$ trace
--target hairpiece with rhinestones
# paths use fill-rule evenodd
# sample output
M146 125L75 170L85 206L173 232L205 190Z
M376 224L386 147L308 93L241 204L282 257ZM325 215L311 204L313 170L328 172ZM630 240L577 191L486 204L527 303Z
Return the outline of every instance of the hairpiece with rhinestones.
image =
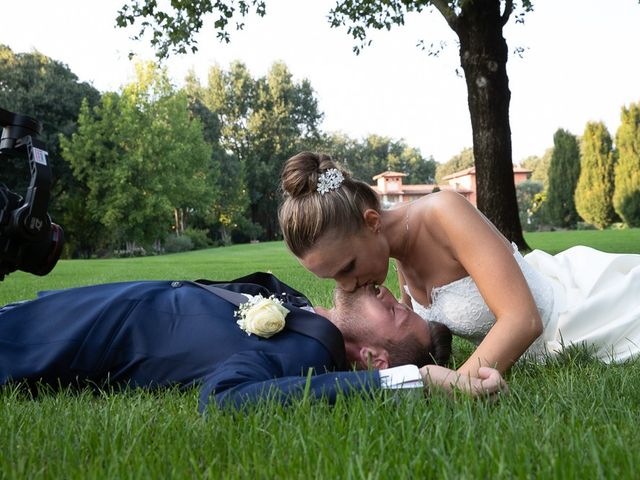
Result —
M344 176L338 169L334 168L327 169L327 171L320 175L317 185L317 191L323 195L328 192L338 189L342 184L344 180Z

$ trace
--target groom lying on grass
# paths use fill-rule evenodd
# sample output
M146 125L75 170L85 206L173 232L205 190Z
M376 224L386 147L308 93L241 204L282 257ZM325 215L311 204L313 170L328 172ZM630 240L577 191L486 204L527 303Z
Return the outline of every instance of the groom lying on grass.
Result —
M149 388L198 384L202 386L200 401L202 410L212 398L218 405L235 407L274 395L282 402L306 394L333 402L338 392L349 394L365 393L377 388L419 388L437 386L449 391L458 388L475 396L496 394L507 387L498 372L488 368L482 370L481 378L460 378L456 373L432 362L446 362L450 353L451 334L440 334L440 327L430 329L419 317L406 315L400 310L387 316L375 302L363 309L371 308L371 324L361 331L361 340L349 340L350 360L366 354L375 370L350 371L340 326L347 320L338 305L333 309L313 311L306 297L268 274L257 273L227 283L175 281L143 281L107 284L40 293L36 299L0 308L0 385L10 382L22 382L30 386L42 383L54 386L128 386Z

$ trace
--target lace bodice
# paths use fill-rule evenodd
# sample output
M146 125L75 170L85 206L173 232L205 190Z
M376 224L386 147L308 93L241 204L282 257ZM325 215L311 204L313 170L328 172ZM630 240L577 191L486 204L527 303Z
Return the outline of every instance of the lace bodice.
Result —
M437 321L447 325L453 334L479 344L494 324L496 319L481 295L473 279L469 276L443 286L434 288L431 294L432 303L429 307L425 307L412 299L414 311L427 321ZM544 327L548 325L552 314L553 306L553 289L549 281L530 266L514 246L514 255L527 281L539 311ZM527 352L536 353L543 347L541 337L530 348Z

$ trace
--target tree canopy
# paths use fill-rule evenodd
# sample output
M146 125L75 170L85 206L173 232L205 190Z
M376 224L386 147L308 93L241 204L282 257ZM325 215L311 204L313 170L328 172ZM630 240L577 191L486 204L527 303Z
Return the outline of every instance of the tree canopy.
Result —
M150 244L166 235L168 225L173 224L177 234L184 230L189 211L206 208L215 195L208 180L211 151L204 139L200 121L189 117L187 96L181 92L174 92L165 72L148 63L138 64L136 81L126 86L121 94L109 93L103 95L99 104L92 109L85 101L80 111L78 132L62 141L63 153L70 163L74 174L86 189L86 204L92 218L104 227L105 241L130 246L134 244Z
M578 213L584 220L600 229L607 227L615 220L616 216L613 206L615 155L610 134L602 122L588 122L582 137L580 173L575 193L575 205Z
M580 173L580 152L577 138L569 132L563 129L558 129L554 135L554 145L549 168L549 179L547 195L545 206L545 218L553 225L563 227L572 227L578 222L578 216L575 205L574 194Z
M459 39L461 66L465 74L472 127L477 181L477 196L478 206L506 236L523 248L527 248L521 229L512 172L511 134L509 120L510 94L506 69L507 55L507 44L502 34L503 27L515 12L516 20L532 9L531 1L495 0L457 1L433 0L389 0L384 2L375 0L338 0L327 16L332 27L347 27L347 31L355 40L354 52L358 53L363 47L371 43L368 34L369 30L381 30L403 25L407 14L432 11L431 7L441 14ZM138 39L148 31L152 34L151 42L160 58L165 57L172 51L180 53L197 50L195 35L202 27L208 14L215 17L213 23L217 36L224 41L229 41L232 22L240 29L244 27L243 19L250 11L262 16L266 13L266 0L188 0L159 5L156 0L131 0L122 5L116 23L122 27L136 25L140 27Z
M342 133L324 134L315 148L331 155L351 172L354 177L368 183L373 183L374 176L388 170L401 172L407 174L403 183L414 184L433 183L435 179L436 163L431 157L427 158L423 157L419 150L408 146L404 140L396 140L386 137L372 134L360 140L352 139Z
M640 102L622 108L621 117L621 124L616 134L616 148L618 152L618 161L615 168L615 189L613 197L614 208L618 214L629 226L640 227Z

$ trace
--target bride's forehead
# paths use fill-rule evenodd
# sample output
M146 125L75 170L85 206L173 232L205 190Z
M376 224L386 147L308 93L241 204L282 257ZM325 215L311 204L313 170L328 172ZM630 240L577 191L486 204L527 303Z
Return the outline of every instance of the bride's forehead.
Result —
M319 237L315 244L314 249L324 249L326 250L340 248L354 244L358 241L358 237L352 235L346 236L339 232L329 232Z
M336 249L320 248L320 246L315 246L299 259L303 266L317 275L324 278L331 278L342 270L353 258L352 252L344 248Z

